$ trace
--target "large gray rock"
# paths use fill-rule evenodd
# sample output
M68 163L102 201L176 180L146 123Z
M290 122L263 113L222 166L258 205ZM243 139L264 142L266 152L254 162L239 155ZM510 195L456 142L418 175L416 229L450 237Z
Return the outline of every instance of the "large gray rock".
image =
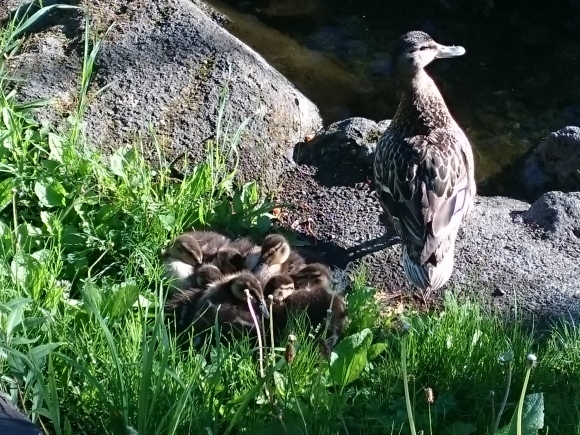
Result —
M377 122L361 117L353 117L333 123L317 133L310 143L308 148L315 151L328 152L334 153L339 152L354 156L364 162L372 164L377 141L380 136L386 129L390 123L390 120L386 120Z
M505 197L477 197L473 213L460 232L457 244L456 265L452 278L446 288L459 294L474 296L490 305L506 311L516 305L526 311L544 316L558 316L570 313L580 314L579 284L580 270L580 249L579 226L580 194L554 192L546 195L533 205ZM306 250L320 254L332 264L352 270L362 264L367 266L370 281L387 294L411 291L401 266L401 247L393 240L394 230L388 225L373 191L371 167L352 154L341 152L345 145L335 144L324 150L312 150L313 141L301 145L297 151L299 166L286 175L283 185L281 200L296 204L296 209L286 211L281 223L296 230L314 244ZM382 237L381 244L377 245L377 239Z
M558 240L574 242L578 243L580 239L580 192L572 192L567 194L560 192L548 192L540 197L522 216L524 222L535 226L543 231L543 235L553 240Z
M134 141L136 134L148 132L150 123L162 137L162 144L168 158L173 158L187 149L195 162L206 156L205 144L200 143L215 131L219 92L229 83L229 103L226 116L231 135L242 121L253 114L257 114L244 133L240 148L240 181L257 180L267 188L276 187L279 175L292 164L291 157L293 145L322 126L317 108L288 81L253 50L219 26L211 16L189 0L108 0L92 1L84 0L79 3L89 10L96 30L103 31L113 20L117 23L107 37L97 60L96 71L89 95L104 85L111 85L102 95L92 99L86 117L86 130L92 142L106 150ZM66 116L76 103L81 64L84 18L79 11L55 11L50 18L50 25L43 26L30 40L26 50L12 65L13 71L25 81L19 92L22 99L58 97L51 114ZM156 158L154 147L147 142L146 151L154 162ZM46 111L40 116L49 116Z
M526 195L534 198L545 192L552 190L573 191L580 191L580 127L568 126L549 135L531 151L527 154L520 166L520 182L526 191Z

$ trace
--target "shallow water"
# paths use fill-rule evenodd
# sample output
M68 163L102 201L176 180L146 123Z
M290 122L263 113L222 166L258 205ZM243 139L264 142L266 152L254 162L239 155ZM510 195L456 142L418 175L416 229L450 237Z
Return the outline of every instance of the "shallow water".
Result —
M347 6L329 7L327 3L310 0L272 0L266 9L247 7L252 13L241 12L217 0L208 0L209 4L231 19L228 29L258 52L291 81L320 108L326 124L352 116L361 116L376 120L391 118L395 113L398 100L391 80L392 71L389 53L393 41L405 31L416 29L427 31L441 44L465 46L467 53L460 58L436 61L427 68L444 96L451 111L472 142L477 165L476 174L482 193L495 194L509 191L509 178L499 185L494 180L505 169L550 132L565 126L580 125L580 7L570 1L571 8L558 10L534 8L524 14L512 5L489 15L464 8L454 12L444 11L435 1L428 7L420 7L420 0L412 0L406 5L367 1L364 11L349 2Z

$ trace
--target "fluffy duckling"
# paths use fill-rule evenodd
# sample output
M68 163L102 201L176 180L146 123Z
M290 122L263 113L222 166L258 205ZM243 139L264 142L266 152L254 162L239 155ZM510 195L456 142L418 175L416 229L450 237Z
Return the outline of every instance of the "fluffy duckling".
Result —
M213 264L208 263L202 265L196 270L194 274L196 282L198 288L205 289L214 282L216 282L223 278L224 274L223 275L222 270Z
M246 270L253 271L259 262L260 260L260 247L256 245L253 241L248 238L243 237L235 240L228 244L228 248L237 251L241 256L243 260L243 267L242 269Z
M277 334L282 333L287 326L289 313L292 312L299 314L304 312L313 328L319 329L319 333L323 332L330 311L330 318L328 328L326 334L332 348L343 331L346 320L346 306L342 296L333 292L326 287L319 286L308 291L295 287L293 291L285 297L282 303L274 303L272 306L274 323ZM280 287L284 285L289 285L289 281L294 281L288 274L286 279L281 278L284 274L280 274L271 278L266 285L267 294L274 294L281 289Z
M396 71L402 93L397 111L390 125L378 140L374 161L374 172L377 196L389 219L403 242L403 267L408 280L419 288L428 292L441 288L450 279L454 266L454 248L458 229L472 208L476 190L473 153L468 139L450 113L442 96L436 85L423 68L435 59L456 57L465 54L465 48L458 46L444 46L435 42L428 34L416 30L405 34L399 41L394 55Z
M331 288L331 276L330 269L322 263L311 263L305 265L292 275L295 287L298 289L307 291L316 290L320 288L329 289Z
M273 276L269 279L264 287L264 294L267 296L272 294L273 301L277 303L281 303L290 295L295 291L295 283L292 277L286 274L278 274Z
M204 292L204 289L198 288L192 288L185 290L176 292L166 301L164 309L165 309L166 319L172 332L179 335L189 328L195 318L196 309L196 305Z
M260 260L253 271L264 283L271 277L279 273L285 273L292 274L298 271L304 264L304 259L298 254L292 250L286 238L278 234L270 234L264 240L261 247L260 256Z
M231 246L224 246L218 250L216 255L212 263L224 274L232 274L241 271L245 268L245 260L242 254L235 248Z
M234 274L225 276L221 279L210 284L208 288L198 300L195 306L195 317L191 325L196 333L202 333L193 341L197 346L202 343L205 332L214 326L216 319L224 336L229 335L239 337L245 331L253 335L257 333L253 319L248 308L246 290L248 290L258 320L261 312L264 317L269 318L269 313L264 298L262 286L256 277L249 271L243 271Z
M164 264L165 276L172 280L173 286L181 289L191 287L195 285L193 278L196 270L201 264L213 258L221 247L227 244L230 239L218 233L209 231L190 231L180 235L173 241L169 247L161 251L160 256Z

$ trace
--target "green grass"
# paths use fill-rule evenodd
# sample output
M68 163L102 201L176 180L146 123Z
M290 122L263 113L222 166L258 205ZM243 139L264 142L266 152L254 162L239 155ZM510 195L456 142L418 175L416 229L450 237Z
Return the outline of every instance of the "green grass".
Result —
M0 389L49 434L181 434L270 433L274 430L292 434L409 434L409 430L402 372L406 368L411 412L417 429L432 434L490 434L504 394L508 369L513 378L500 427L507 425L517 408L527 367L525 355L534 351L540 362L531 373L527 393L544 393L545 425L551 434L580 434L580 332L568 322L538 334L516 321L507 322L475 303L448 297L441 311L425 314L407 311L403 321L411 326L407 334L397 330L398 316L383 316L362 271L355 276L352 292L348 295L349 321L347 333L330 358L322 356L318 346L298 320L289 330L298 337L288 348L267 349L266 377L260 379L255 350L246 339L227 346L207 344L200 352L180 350L166 329L162 308L167 292L156 253L169 238L188 228L212 226L233 235L264 234L271 224L268 212L274 205L262 198L255 184L235 186L236 149L246 123L236 127L227 125L227 91L221 94L216 135L208 143L207 160L185 171L182 181L173 179L152 130L147 140L157 146L158 161L153 167L144 160L140 142L105 157L85 140L83 114L90 101L85 97L91 86L91 73L101 42L86 37L85 59L76 110L63 125L48 126L36 124L30 110L45 103L18 104L4 61L18 52L22 23L14 23L0 32L0 274ZM425 388L434 389L434 404L425 401ZM404 366L401 362L402 339L407 348ZM499 362L501 356L511 355L511 362Z

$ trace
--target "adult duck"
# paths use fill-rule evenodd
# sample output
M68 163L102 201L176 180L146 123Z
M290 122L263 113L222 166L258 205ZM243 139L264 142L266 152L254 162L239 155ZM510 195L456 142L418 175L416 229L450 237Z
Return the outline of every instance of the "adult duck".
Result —
M398 42L394 55L396 76L402 94L397 111L389 127L378 140L374 163L376 189L380 203L402 240L403 248L403 266L406 276L414 285L427 292L437 290L447 283L453 271L455 243L459 227L472 208L476 190L473 154L469 141L450 113L438 88L423 68L435 59L456 57L465 54L465 48L458 46L444 46L435 42L428 34L420 31L411 31L402 36Z

